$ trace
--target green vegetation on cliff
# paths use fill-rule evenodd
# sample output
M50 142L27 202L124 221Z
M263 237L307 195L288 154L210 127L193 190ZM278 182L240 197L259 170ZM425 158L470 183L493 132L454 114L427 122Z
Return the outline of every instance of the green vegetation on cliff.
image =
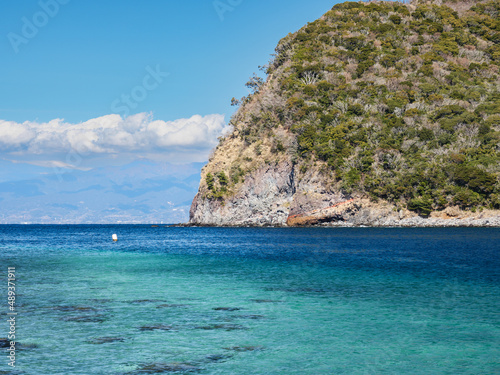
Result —
M443 1L443 5L419 1L406 4L394 2L346 3L336 5L321 18L282 39L276 49L276 55L265 69L268 76L266 82L255 76L246 85L254 92L240 101L233 100L233 104L242 103L232 120L237 135L259 156L262 139L273 139L272 153L286 155L305 170L319 161L326 163L342 190L348 194L359 194L390 201L424 215L452 205L474 210L480 207L500 208L500 1ZM218 176L218 197L243 174L240 168L229 176ZM285 144L277 135L278 129L283 129L294 138ZM216 194L212 174L207 182Z

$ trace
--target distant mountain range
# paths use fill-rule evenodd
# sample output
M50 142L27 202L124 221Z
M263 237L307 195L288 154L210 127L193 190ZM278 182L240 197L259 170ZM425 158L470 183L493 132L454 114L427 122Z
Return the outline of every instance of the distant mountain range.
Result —
M68 169L63 172L50 168L39 167L21 168L16 164L5 161L1 162L0 183L0 223L32 223L51 224L74 223L177 223L187 221L192 198L196 193L200 178L200 173L203 163L194 163L179 165L142 160L122 166L114 167L97 168L86 171Z

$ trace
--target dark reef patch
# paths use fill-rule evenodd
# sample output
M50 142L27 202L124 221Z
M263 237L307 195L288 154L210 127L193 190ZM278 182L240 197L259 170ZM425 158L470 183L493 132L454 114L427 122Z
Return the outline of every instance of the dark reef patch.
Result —
M165 331L169 331L173 330L173 327L169 325L157 324L153 324L155 325L146 325L139 327L139 330L142 331L151 331L158 330Z
M88 343L93 344L101 344L117 342L124 342L125 340L124 338L118 337L99 337L97 338L93 338L87 341Z
M148 374L174 373L191 373L198 372L202 370L201 368L188 363L153 363L149 364L141 365L137 370L127 373L131 375Z
M211 330L224 330L228 331L239 330L244 330L249 329L245 327L237 324L210 324L208 325L195 327L196 329Z
M215 307L217 308L213 308L213 310L218 311L236 311L241 310L241 308L233 307Z

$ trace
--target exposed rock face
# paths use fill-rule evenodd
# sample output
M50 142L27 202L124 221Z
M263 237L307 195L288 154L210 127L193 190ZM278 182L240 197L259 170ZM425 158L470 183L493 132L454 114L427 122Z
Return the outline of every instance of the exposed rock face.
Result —
M314 208L319 208L343 198L338 194L324 189L319 176L313 175L301 181L296 181L296 167L289 161L283 161L275 165L265 165L245 177L245 181L234 195L223 201L204 198L201 190L193 201L190 213L191 223L209 225L285 225L290 213L297 213Z
M237 193L229 200L223 202L204 198L202 192L198 193L194 199L190 212L190 222L195 224L212 225L247 225L284 224L288 215L287 206L293 193L293 178L291 165L284 163L273 167L262 167L247 178Z
M339 193L328 191L309 193L301 189L297 194L297 187L302 188L301 183L296 184L293 178L293 167L287 166L291 173L287 174L288 179L277 173L275 168L263 169L257 172L257 176L262 176L263 180L248 179L248 185L243 187L232 199L223 205L218 201L208 200L195 196L191 210L191 224L200 225L229 226L306 226L315 225L330 226L417 227L500 227L500 214L492 209L477 213L457 210L451 214L444 212L434 212L427 218L421 217L407 210L399 210L388 202L374 203L367 199L346 197Z

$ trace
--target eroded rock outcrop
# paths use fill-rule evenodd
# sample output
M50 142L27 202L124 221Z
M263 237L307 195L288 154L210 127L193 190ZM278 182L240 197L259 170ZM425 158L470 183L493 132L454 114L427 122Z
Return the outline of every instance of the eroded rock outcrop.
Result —
M190 214L191 223L206 225L285 225L290 215L336 203L345 197L326 188L320 177L310 174L307 179L296 180L297 173L296 168L290 161L282 161L274 165L266 165L262 166L246 176L244 182L239 185L237 191L224 199L212 199L206 189L201 188L193 201Z

